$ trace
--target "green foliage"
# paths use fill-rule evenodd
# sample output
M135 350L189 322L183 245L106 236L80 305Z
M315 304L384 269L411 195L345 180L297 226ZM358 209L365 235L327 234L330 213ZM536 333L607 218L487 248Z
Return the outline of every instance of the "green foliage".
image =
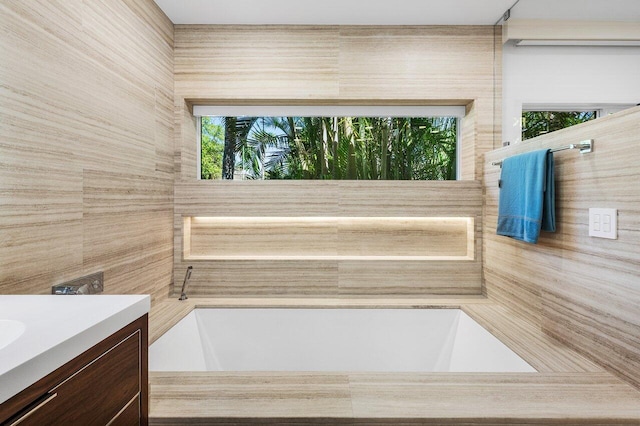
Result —
M430 180L456 180L456 168L457 119L451 117L426 118L342 117L242 117L251 127L236 135L236 173L240 170L244 179L348 179L371 180L381 179Z
M224 127L214 123L211 117L202 117L201 126L201 179L220 179L222 175L222 164L224 144Z
M522 140L529 139L540 135L558 130L588 121L596 118L596 111L590 111L583 112L573 111L526 111L522 113Z

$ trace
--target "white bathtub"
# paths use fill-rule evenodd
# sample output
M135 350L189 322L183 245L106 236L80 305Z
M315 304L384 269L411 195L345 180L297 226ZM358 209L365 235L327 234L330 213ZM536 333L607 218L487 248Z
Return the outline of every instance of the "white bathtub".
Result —
M194 310L150 346L149 367L151 371L242 371L415 372L536 372L532 367L486 330L459 309L267 309L248 308L231 309L206 308Z

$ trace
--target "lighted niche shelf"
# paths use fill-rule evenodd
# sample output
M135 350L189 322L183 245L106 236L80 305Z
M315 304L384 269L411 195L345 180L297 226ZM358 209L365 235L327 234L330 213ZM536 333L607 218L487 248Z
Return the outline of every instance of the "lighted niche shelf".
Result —
M184 260L430 260L474 260L474 219L469 217L262 217L184 217L183 232Z

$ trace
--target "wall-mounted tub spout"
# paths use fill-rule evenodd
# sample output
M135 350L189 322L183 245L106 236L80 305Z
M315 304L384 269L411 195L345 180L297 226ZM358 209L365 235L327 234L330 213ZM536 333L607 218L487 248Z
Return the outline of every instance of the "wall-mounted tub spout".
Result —
M95 273L60 284L52 286L52 290L51 293L55 295L93 295L102 293L104 288L104 276L102 271Z
M188 266L184 280L182 287L181 294L181 295L178 300L185 300L188 298L186 294L186 290L192 271L193 267L192 266Z

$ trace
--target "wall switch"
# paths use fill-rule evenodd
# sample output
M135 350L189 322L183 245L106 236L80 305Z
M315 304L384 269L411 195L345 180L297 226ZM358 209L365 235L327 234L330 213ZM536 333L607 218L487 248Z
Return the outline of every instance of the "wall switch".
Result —
M594 237L612 239L617 239L617 209L597 208L589 208L589 236Z

